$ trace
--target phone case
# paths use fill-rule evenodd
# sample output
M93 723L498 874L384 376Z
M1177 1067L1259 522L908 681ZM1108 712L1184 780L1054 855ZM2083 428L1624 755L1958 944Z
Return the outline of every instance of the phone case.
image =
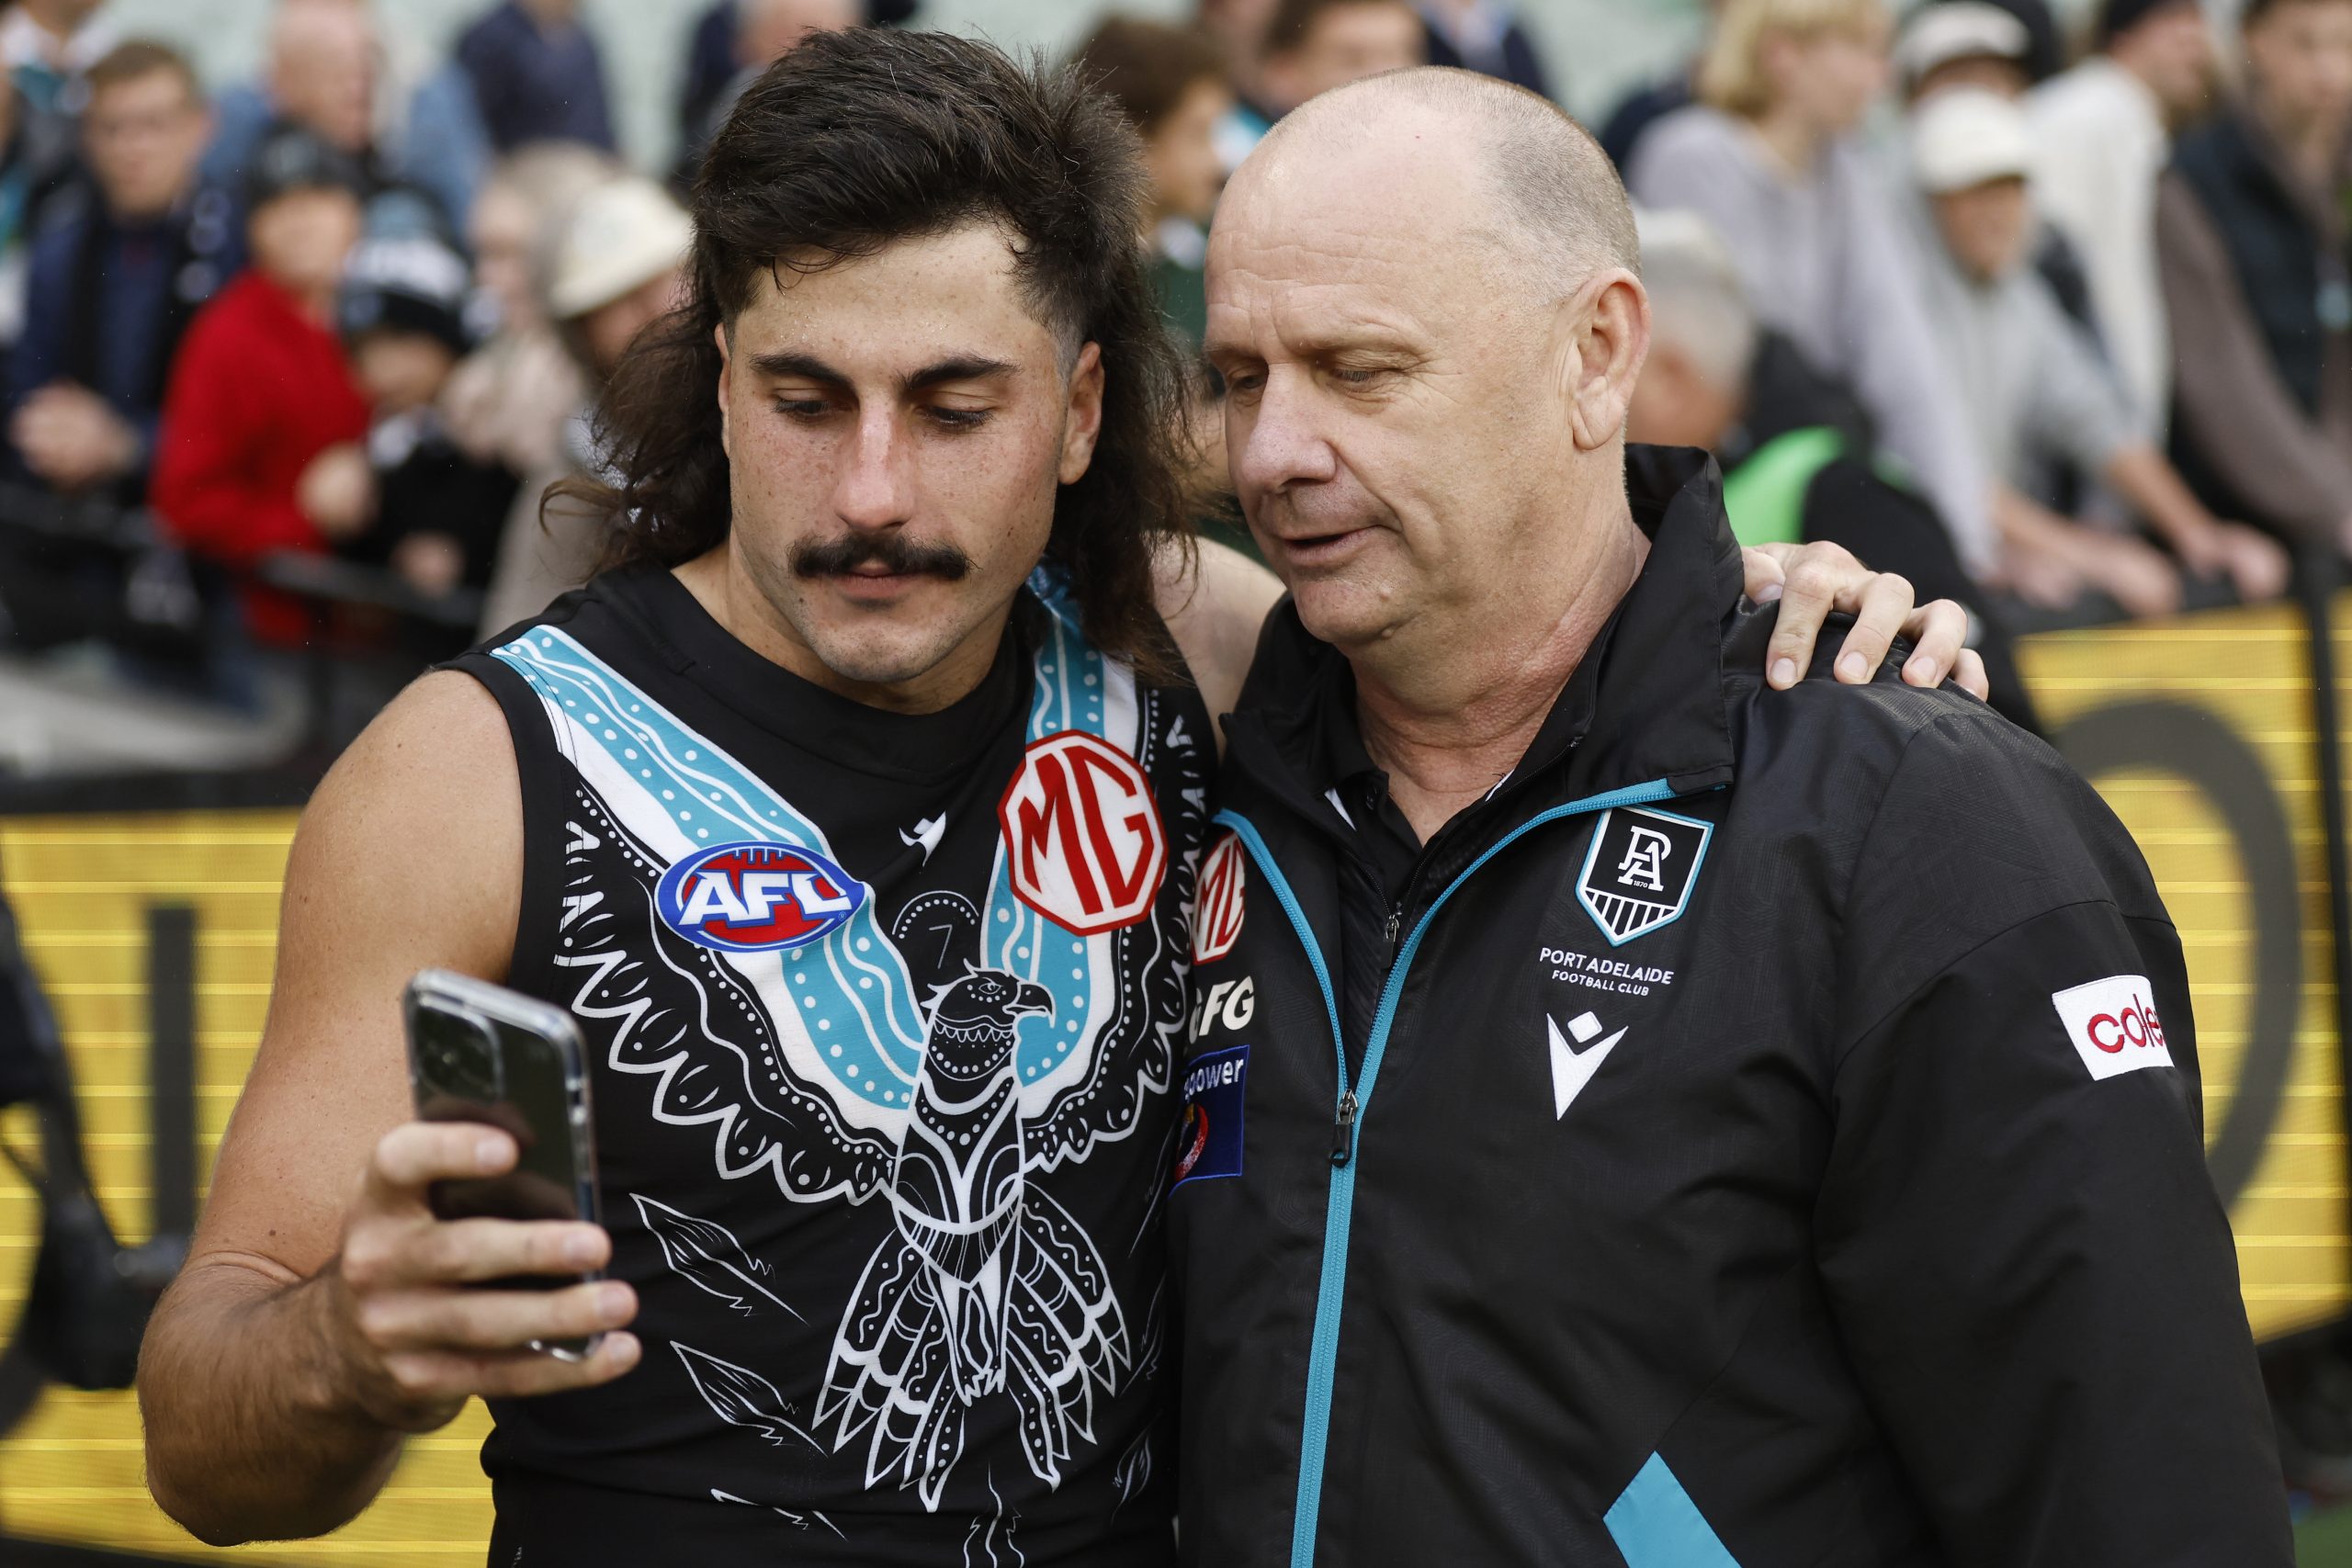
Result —
M434 1212L443 1219L575 1220L601 1224L589 1092L580 1036L569 1014L536 998L461 974L430 969L414 977L404 997L413 1090L419 1120L478 1122L501 1128L515 1139L520 1154L514 1169L500 1177L436 1182L430 1192ZM527 1276L484 1282L487 1289L556 1291L598 1272L573 1277ZM537 1342L533 1348L571 1359L586 1356L597 1341Z

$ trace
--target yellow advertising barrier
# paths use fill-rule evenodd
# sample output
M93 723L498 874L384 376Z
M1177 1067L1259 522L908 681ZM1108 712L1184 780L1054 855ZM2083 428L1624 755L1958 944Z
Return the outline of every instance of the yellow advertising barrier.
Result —
M2022 639L2022 670L2055 745L2088 776L2141 845L2181 935L2195 1001L2210 1159L2233 1216L2247 1310L2257 1338L2267 1340L2335 1318L2352 1303L2343 1095L2328 859L2322 812L2306 620L2295 605L2199 613L2175 621L2054 633Z
M2142 844L2181 931L2196 997L2211 1163L2236 1224L2247 1308L2258 1337L2269 1340L2341 1316L2352 1303L2345 1128L2329 880L2304 620L2291 605L2030 637L2021 650L2027 676L2059 745L2098 787ZM0 888L17 911L28 953L56 1010L75 1077L99 1195L126 1243L145 1239L174 1195L155 1192L154 1087L159 1079L193 1083L193 1148L182 1168L201 1186L263 1023L275 949L277 896L295 816L286 809L0 816ZM476 1453L487 1424L479 1405L445 1431L413 1441L381 1499L355 1523L325 1540L212 1552L192 1541L153 1506L142 1484L139 1416L130 1393L83 1393L50 1387L0 1438L0 1529L10 1536L178 1560L247 1558L442 1568L481 1562L492 1515ZM37 1204L20 1182L0 1171L0 1334L15 1324L40 1235ZM158 933L177 932L187 950L193 1062L175 1065L160 1057L153 961ZM2338 637L2352 652L2352 601L2337 613Z
M151 1182L148 948L153 910L183 907L193 913L196 1171L206 1176L260 1034L274 960L280 884L295 821L291 811L0 818L0 887L17 912L28 953L55 1009L76 1079L93 1174L108 1214L127 1243L150 1235L156 1203ZM140 1420L130 1393L85 1393L51 1387L21 1423L0 1438L0 1528L15 1536L192 1560L264 1557L309 1563L356 1562L392 1568L452 1568L482 1563L492 1515L476 1454L489 1422L478 1404L451 1427L412 1442L379 1503L328 1540L210 1552L157 1510L143 1487ZM20 1181L0 1178L0 1324L15 1324L40 1234L38 1205Z

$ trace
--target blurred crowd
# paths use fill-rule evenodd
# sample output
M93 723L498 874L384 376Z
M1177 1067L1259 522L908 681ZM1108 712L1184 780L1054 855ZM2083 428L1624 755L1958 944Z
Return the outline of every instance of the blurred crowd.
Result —
M2103 0L2085 30L2035 0L1719 0L1697 59L1629 96L1599 128L1639 205L1657 342L1632 414L1632 437L1713 449L1743 539L1832 539L1979 610L1997 670L2007 630L2280 595L2293 562L2352 551L2352 0L2246 0L2222 35L2198 0ZM101 0L17 0L0 12L0 644L24 652L107 641L134 675L234 697L252 660L303 646L395 647L413 662L531 614L595 565L600 520L541 504L552 480L598 470L595 393L634 335L668 308L691 236L679 199L712 132L747 82L817 28L920 23L910 0L718 0L689 25L672 166L634 171L619 160L600 42L574 0L508 0L484 8L435 70L395 92L368 0L275 0L266 64L256 80L207 85L172 42L119 36ZM1106 14L1074 54L1141 134L1154 197L1142 234L1171 333L1199 344L1207 227L1227 175L1281 115L1336 85L1416 62L1463 65L1551 96L1562 85L1505 0L1202 0L1186 25ZM1203 367L1199 423L1216 472L1216 378Z

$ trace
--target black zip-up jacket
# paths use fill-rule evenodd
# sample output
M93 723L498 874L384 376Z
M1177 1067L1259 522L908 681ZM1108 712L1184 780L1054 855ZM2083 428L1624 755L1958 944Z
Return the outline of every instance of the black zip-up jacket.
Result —
M1385 941L1385 911L1340 908L1348 829L1313 776L1309 703L1336 655L1279 611L1228 729L1227 846L1214 840L1202 874L1195 1011L1170 1215L1184 1310L1182 1552L1204 1568L1545 1563L1596 1568L2287 1568L2287 1508L2224 1214L2204 1168L2189 999L2177 936L2132 840L2090 789L2049 750L1961 694L1814 682L1775 694L1760 679L1771 616L1747 608L1713 465L1694 453L1634 449L1634 510L1654 547L1600 654L1569 684L1558 722L1504 784L1426 844L1403 904L1394 960L1367 1037L1343 1043L1332 992L1346 941Z

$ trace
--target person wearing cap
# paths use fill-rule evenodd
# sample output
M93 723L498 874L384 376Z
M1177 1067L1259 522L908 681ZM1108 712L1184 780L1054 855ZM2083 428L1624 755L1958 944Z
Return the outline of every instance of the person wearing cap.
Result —
M2026 25L2011 12L1981 0L1952 0L1919 7L1905 22L1893 56L1907 101L1916 106L1939 91L1959 86L1975 87L2012 98L2022 96L2030 85L2027 63L2032 41Z
M526 149L493 166L473 205L465 233L477 288L468 313L487 339L459 367L444 400L458 438L476 457L500 463L519 478L541 472L557 463L564 427L587 398L587 378L544 317L537 280L537 257L582 197L614 176L617 166L604 154L576 144L554 143Z
M1906 103L1914 110L1939 92L1954 87L1974 87L2011 100L2021 99L2037 79L2041 29L2050 19L2040 0L2008 0L2005 5L1984 0L1936 0L1914 11L1906 21L1894 53ZM2064 232L2046 223L2039 223L2032 262L2069 316L2098 341L2084 262ZM1911 181L1906 137L1893 137L1883 175L1895 190L1907 189Z
M320 553L362 531L371 520L372 484L363 446L370 417L334 330L335 296L345 259L360 236L366 175L345 153L305 130L288 126L266 138L255 157L248 197L247 239L252 265L196 316L168 382L151 502L169 529L191 552L236 572L279 550ZM299 606L261 588L245 594L249 629L265 643L298 643L309 623Z
M2276 542L2250 528L2216 520L2160 452L2138 431L2130 407L2096 351L2030 265L2032 132L2022 110L1997 95L1968 87L1939 94L1917 113L1911 141L1913 168L1932 232L1927 269L1928 309L1962 396L1983 461L1995 480L1994 514L2003 540L2003 578L2023 599L2046 609L2069 609L2088 593L2105 593L2131 615L2162 615L2181 606L2183 592L2178 568L2221 581L2248 603L2277 596L2287 585L2289 559ZM2055 460L2102 482L2134 511L2165 550L2126 532L2070 520L2033 496L2036 478Z
M1754 309L1822 371L1847 383L1873 421L1887 452L1908 466L1952 534L1957 550L1972 572L1988 569L1996 553L1984 475L1919 298L1917 259L1894 203L1857 130L1885 88L1891 20L1883 0L1728 0L1699 77L1701 102L1667 118L1645 136L1626 174L1634 199L1654 209L1692 209L1706 216L1731 247Z
M2177 389L2176 453L2193 479L2249 516L2293 537L2330 540L2352 550L2352 267L2347 266L2346 197L2352 190L2352 6L2342 0L2252 0L2242 16L2247 89L2244 101L2185 141L2158 193L2157 249L2180 364L2197 367Z
M359 383L370 400L374 420L367 444L376 499L377 524L338 553L390 568L417 591L433 596L485 583L518 479L502 466L470 457L458 445L440 404L460 360L474 344L464 316L472 280L461 257L433 238L409 235L364 241L350 257L338 296L338 323Z
M2098 331L2125 389L2140 434L2160 441L2169 419L2173 359L2156 257L2154 216L2157 183L2169 156L2171 131L2201 112L2211 92L2213 50L2199 0L2108 0L2100 15L2097 52L2030 94L2027 102L2036 151L2033 176L2034 206L2068 238L2085 262Z
M594 401L637 335L673 308L681 284L683 264L693 237L691 221L660 184L635 175L617 175L586 193L551 235L539 263L539 290L544 315L590 383L591 398L566 425L562 456L555 468L526 479L505 529L485 602L482 629L486 636L539 613L560 594L586 581L600 560L607 535L604 521L561 497L548 497L548 486L605 468L592 423Z
M1941 519L1904 473L1876 452L1868 422L1843 389L1808 367L1785 337L1761 323L1744 292L1736 262L1712 224L1694 211L1636 212L1643 283L1652 314L1650 352L1632 393L1625 438L1641 445L1697 448L1713 455L1722 469L1724 507L1735 536L1745 547L1829 541L1911 581L1920 592L1962 604L1971 615L1969 644L1984 660L1990 705L2018 727L2039 733L2040 726L1998 608L1962 567Z

